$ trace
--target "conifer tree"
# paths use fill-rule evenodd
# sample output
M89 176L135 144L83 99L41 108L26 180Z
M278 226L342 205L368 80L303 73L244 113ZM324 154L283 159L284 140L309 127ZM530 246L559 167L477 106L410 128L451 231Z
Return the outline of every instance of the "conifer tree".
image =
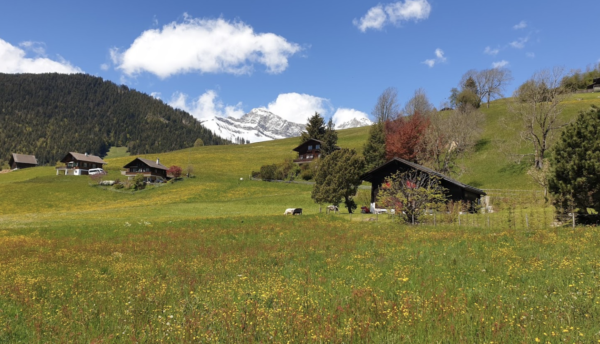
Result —
M332 119L330 119L327 125L323 139L323 144L321 148L322 159L335 151L338 137L333 125Z
M370 170L379 166L386 162L386 148L385 143L386 139L384 127L384 122L376 122L370 127L368 137L363 149L363 153L365 160L367 170Z
M551 160L553 171L549 181L549 190L556 197L554 206L565 211L573 211L575 207L581 212L585 212L587 208L591 208L600 214L600 108L593 106L589 111L580 113L576 121L568 126L562 134L560 140L556 145Z
M314 201L320 204L330 203L337 206L343 201L350 214L357 206L353 199L356 194L361 181L360 177L364 170L365 163L363 157L358 154L354 149L340 149L325 157L318 168L315 177L315 184L312 191L311 196Z
M302 132L301 137L301 143L305 142L312 138L318 140L323 140L326 132L325 123L324 119L319 113L315 112L315 114L309 118L308 122L306 126L306 131Z

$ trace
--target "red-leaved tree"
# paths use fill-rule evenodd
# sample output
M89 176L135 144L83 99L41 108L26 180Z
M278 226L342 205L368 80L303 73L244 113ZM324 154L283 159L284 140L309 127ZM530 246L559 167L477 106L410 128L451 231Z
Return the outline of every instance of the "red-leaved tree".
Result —
M174 165L172 167L171 165L167 171L167 173L171 175L176 179L180 177L182 173L182 168L178 166Z
M387 120L385 124L386 140L386 159L391 159L395 157L401 158L416 163L420 147L421 140L430 123L429 119L416 111L412 116L400 116L393 120Z

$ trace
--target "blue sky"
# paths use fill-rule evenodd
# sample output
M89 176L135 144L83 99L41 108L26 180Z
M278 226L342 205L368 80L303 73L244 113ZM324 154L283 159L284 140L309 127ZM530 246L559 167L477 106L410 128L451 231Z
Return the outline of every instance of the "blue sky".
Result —
M303 123L314 110L340 121L346 117L370 113L379 94L387 87L396 87L403 106L417 89L423 88L434 105L439 107L466 71L503 65L512 71L514 79L508 89L509 93L539 69L562 66L567 70L584 68L600 61L597 27L600 0L568 1L450 1L446 0L356 1L204 1L111 1L93 2L71 1L4 1L0 6L0 72L86 72L159 97L165 102L190 111L199 119L214 115L240 116L256 107L266 107L286 119Z

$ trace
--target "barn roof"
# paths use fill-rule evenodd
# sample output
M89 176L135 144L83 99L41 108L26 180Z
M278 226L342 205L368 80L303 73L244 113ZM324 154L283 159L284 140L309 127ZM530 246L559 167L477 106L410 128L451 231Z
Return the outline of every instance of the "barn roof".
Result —
M61 161L62 163L70 154L75 159L79 161L90 162L95 163L106 164L106 162L99 157L94 155L89 154L85 154L73 152L69 152Z
M165 170L167 170L169 169L165 166L156 161L151 160L138 157L124 166L124 168L127 168L137 160L141 161L142 162L146 165L153 168Z
M32 164L37 165L38 163L36 157L33 155L26 155L22 154L12 153L12 160L17 163Z
M480 195L486 195L486 193L482 190L466 184L462 183L447 176L424 166L396 157L390 160L384 164L365 173L361 177L361 179L370 182L374 181L379 174L388 167L392 164L396 164L405 165L409 167L423 172L429 174L434 175L442 180Z

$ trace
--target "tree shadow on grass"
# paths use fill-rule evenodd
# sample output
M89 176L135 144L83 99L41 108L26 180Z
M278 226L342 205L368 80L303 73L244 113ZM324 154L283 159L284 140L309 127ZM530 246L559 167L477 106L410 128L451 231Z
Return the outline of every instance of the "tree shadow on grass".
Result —
M526 162L523 162L519 163L510 163L499 169L499 172L512 175L520 175L525 174L530 165L530 164Z
M486 138L487 139L481 139L476 142L474 148L475 152L479 152L489 148L490 144L491 144L491 140Z

